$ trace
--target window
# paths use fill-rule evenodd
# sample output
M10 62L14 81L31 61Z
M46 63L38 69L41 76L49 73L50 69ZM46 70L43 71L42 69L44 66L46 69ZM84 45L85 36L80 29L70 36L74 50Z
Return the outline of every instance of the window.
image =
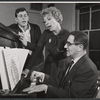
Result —
M41 11L42 9L42 3L31 3L30 6L30 10Z
M98 3L85 3L81 4L77 4L76 7L78 9L76 9L78 12L79 20L77 19L79 23L78 24L79 27L77 28L80 30L88 33L89 39L89 48L88 53L89 51L89 56L91 59L96 65L99 71L100 69L100 4Z

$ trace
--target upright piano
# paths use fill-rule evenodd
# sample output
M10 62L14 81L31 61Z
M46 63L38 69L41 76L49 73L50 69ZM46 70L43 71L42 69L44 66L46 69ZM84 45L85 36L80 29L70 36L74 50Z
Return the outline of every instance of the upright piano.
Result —
M17 48L18 46L18 40L19 42L18 38L19 38L17 34L13 31L1 23L0 24L0 46L13 48Z
M4 25L5 24L0 23L0 46L13 48L17 48L18 47L19 35L13 31L9 28ZM12 98L16 98L14 97L21 98L26 97L24 98L28 97L26 98L35 97L36 97L35 93L33 96L26 94L28 95L24 94L19 94L21 93L17 94L19 93L15 94L17 93L13 94L12 93L10 94L11 93L5 94L4 92L4 94L0 92L0 97L3 98L10 98L8 97ZM15 89L17 89L18 87L18 89L22 86L20 86L21 82L19 80L18 84L17 84ZM0 90L2 90L2 86L0 81ZM16 90L18 91L20 90Z

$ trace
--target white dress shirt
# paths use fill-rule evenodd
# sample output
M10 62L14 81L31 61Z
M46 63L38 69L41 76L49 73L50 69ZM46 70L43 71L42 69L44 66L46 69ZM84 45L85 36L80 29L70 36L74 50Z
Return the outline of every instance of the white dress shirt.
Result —
M31 39L30 32L31 28L29 24L28 23L28 27L27 30L25 30L21 27L19 26L22 31L22 34L23 32L26 40L26 41L31 43ZM29 52L30 56L32 53L32 51L30 49ZM20 34L21 34L21 33L20 32ZM24 48L24 47L23 46L23 48Z

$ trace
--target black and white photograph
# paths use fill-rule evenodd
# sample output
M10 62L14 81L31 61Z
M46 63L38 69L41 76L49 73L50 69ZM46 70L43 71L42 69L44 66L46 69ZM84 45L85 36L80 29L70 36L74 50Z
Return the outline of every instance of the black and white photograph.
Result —
M41 99L48 98L53 98L60 99L58 98L67 99L79 98L83 99L95 99L100 98L100 3L98 2L0 2L0 98L17 98L32 99L43 98Z

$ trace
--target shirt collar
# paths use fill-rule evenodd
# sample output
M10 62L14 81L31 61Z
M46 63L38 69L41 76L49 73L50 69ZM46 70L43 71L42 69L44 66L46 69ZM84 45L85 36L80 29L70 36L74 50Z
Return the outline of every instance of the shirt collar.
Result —
M30 25L29 24L28 22L27 29L28 30L24 31L24 29L19 25L18 24L19 27L22 31L23 32L30 31L31 29Z
M81 56L74 59L73 58L74 64L79 60L79 59L85 55L85 54Z

